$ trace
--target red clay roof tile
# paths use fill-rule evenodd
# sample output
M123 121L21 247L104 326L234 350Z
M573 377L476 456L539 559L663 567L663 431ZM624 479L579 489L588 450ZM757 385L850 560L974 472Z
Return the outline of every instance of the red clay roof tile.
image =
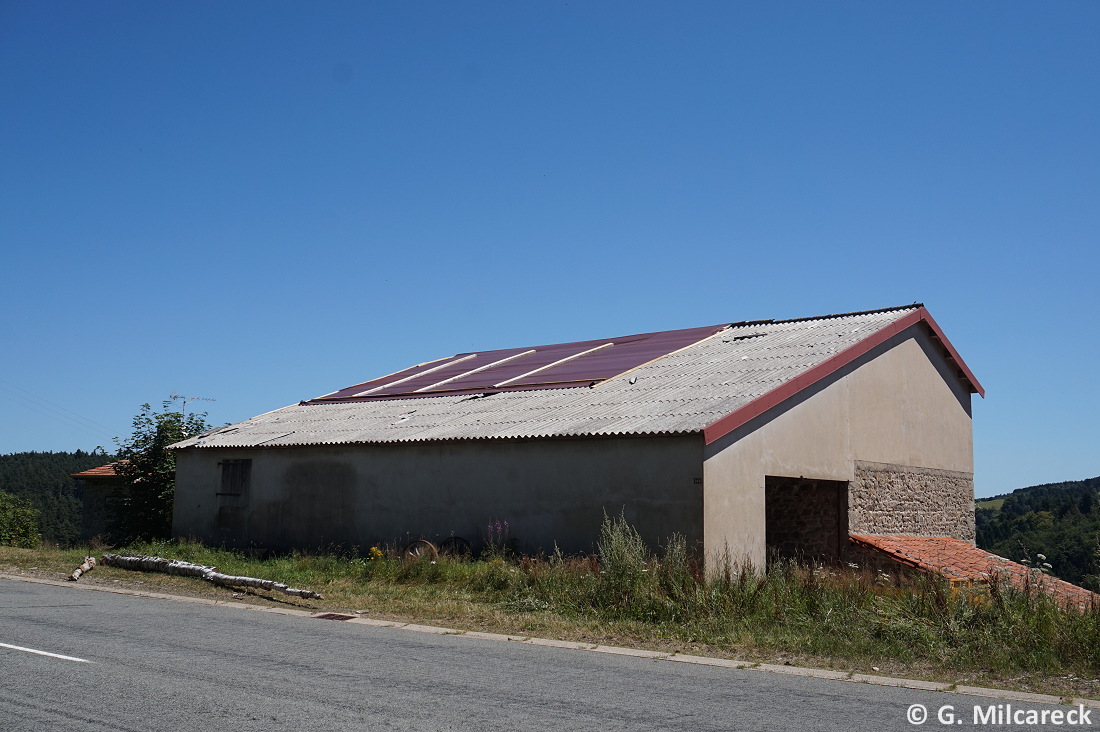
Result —
M1035 571L1022 564L989 553L961 540L946 537L884 536L876 535L854 535L850 538L855 543L885 554L894 560L928 573L936 573L951 579L983 579L995 576L1007 579L1015 586L1022 589L1028 582L1033 588L1036 582ZM1061 603L1074 605L1083 609L1100 600L1099 595L1054 577L1044 576L1039 578L1042 589Z
M84 478L105 478L116 477L114 466L119 464L129 462L126 460L121 460L77 473L71 474L71 477L83 479Z

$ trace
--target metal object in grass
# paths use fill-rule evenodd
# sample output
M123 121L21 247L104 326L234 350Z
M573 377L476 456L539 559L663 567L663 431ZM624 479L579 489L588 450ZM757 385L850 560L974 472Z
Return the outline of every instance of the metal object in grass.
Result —
M442 541L439 546L439 553L445 556L458 558L463 557L468 557L472 555L472 548L469 542L463 538L458 536L450 536Z
M418 539L409 543L405 548L403 555L406 560L418 561L426 557L434 560L439 554L437 547L431 542L425 539Z

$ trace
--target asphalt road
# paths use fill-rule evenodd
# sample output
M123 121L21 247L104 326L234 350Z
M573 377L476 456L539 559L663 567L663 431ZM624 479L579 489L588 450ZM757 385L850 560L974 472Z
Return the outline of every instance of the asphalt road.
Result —
M932 713L924 728L941 726L934 717L939 706L953 704L970 728L973 704L997 704L995 700L475 639L256 612L0 579L0 643L83 659L88 663L0 647L0 730L358 730L799 730L875 730L914 729L905 718L910 704L923 703Z

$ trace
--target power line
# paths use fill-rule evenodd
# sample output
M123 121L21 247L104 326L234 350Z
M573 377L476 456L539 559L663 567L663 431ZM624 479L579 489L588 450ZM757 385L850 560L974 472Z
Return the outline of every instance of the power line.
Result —
M15 399L24 400L20 402L15 402L21 404L27 402L34 407L55 413L57 421L68 420L67 424L70 422L87 429L104 434L112 438L118 436L118 433L111 432L109 428L105 429L100 429L90 424L82 424L76 420L48 407L40 404L36 404L30 400L7 389L0 387L0 391L5 391L12 395L16 398L6 397L10 400L15 401ZM44 414L44 412L38 412Z
M111 435L102 431L97 435L80 426L65 421L65 418L55 416L39 410L29 405L2 394L0 396L28 409L35 412L48 417L63 424L68 427L75 429L98 439L102 439L103 434L113 438L118 435Z
M84 417L62 406L38 396L7 381L0 379L0 383L4 383L41 401L56 407L77 417L81 420L97 426L102 427L114 436L121 434L121 432L117 431L110 427Z
M0 394L1 397L39 413L72 428L78 429L88 434L98 433L98 436L105 436L109 438L114 438L118 436L105 430L101 430L92 426L82 424L72 419L41 405L35 404L18 395L13 397L4 394ZM44 409L48 411L41 411Z

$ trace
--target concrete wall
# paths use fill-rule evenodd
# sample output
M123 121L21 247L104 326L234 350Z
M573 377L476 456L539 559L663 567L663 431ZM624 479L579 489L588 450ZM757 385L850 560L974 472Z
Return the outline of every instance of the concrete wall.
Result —
M332 543L365 546L423 536L436 541L454 533L477 545L484 539L489 519L507 519L521 551L553 550L555 540L564 552L592 551L604 514L622 511L653 546L678 531L691 542L701 541L703 528L702 467L702 435L687 436L240 449L194 449L177 452L176 498L173 531L175 536L196 536L210 543L278 549L315 548ZM248 500L219 498L221 479L219 460L253 459Z
M704 463L704 547L708 554L723 551L727 545L735 559L748 559L759 565L765 561L765 476L773 476L851 482L856 479L856 461L944 471L973 477L971 394L920 323L902 332L849 365L705 448ZM907 502L907 508L926 512L939 510L940 504L958 507L959 482L923 485L938 500ZM972 482L962 504L968 517L953 516L954 525L973 524ZM902 526L922 528L903 517Z

